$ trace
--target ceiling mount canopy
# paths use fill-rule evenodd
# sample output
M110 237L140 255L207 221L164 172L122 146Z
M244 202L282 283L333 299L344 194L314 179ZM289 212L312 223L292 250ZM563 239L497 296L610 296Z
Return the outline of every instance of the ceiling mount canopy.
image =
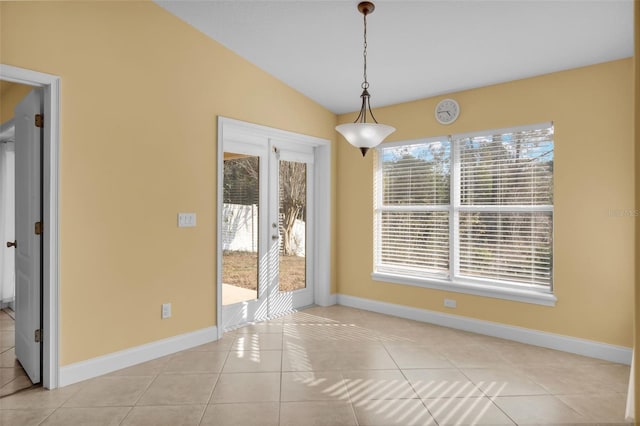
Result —
M360 87L363 89L361 96L361 108L358 116L353 123L337 125L336 130L343 135L350 144L360 149L364 158L369 149L379 145L385 138L396 130L394 127L383 124L379 124L375 118L371 109L370 102L369 83L367 79L367 16L375 10L375 5L371 2L365 1L358 4L358 11L363 14L364 20L363 82ZM369 114L374 123L367 122L367 115Z
M375 10L375 6L372 2L364 1L359 3L357 7L359 12L366 16L367 15L371 13Z

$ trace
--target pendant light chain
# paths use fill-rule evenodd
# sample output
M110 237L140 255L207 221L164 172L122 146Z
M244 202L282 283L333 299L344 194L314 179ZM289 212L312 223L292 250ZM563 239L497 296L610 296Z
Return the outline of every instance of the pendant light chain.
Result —
M364 69L363 76L364 80L361 86L363 89L367 89L369 86L369 84L367 80L367 13L363 13L364 19L364 40L363 47L364 45L363 56Z

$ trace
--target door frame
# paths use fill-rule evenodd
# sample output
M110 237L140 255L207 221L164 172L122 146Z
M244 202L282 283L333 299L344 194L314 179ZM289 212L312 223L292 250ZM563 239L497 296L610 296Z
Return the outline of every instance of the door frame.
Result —
M331 142L325 139L309 136L220 116L218 116L217 125L217 181L216 185L217 199L216 230L217 234L216 241L216 319L218 338L222 337L224 333L222 322L222 251L223 193L221 189L224 167L223 162L224 158L223 143L224 139L230 135L245 135L252 139L256 137L306 143L315 148L314 174L315 188L315 224L316 248L313 255L314 304L325 306L335 304L335 296L330 294L331 260L330 244L331 240Z
M43 89L45 126L43 133L43 149L42 153L43 165L42 175L43 219L44 226L43 239L42 274L43 278L42 299L42 319L43 325L42 368L41 377L43 387L49 389L57 388L59 383L59 159L60 137L60 77L0 63L0 80L14 82Z

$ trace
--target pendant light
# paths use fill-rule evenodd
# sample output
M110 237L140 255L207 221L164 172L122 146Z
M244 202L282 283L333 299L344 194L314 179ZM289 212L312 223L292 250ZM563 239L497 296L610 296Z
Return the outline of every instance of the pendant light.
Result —
M355 147L360 149L364 158L369 149L379 145L385 138L396 130L394 127L378 123L371 110L370 103L369 84L367 80L367 15L372 13L375 8L373 3L366 1L358 4L357 8L364 17L364 49L363 53L364 65L364 80L361 86L363 90L361 96L362 101L359 115L353 123L343 124L336 126L336 130L343 135L348 142ZM373 121L373 123L367 123L367 111Z

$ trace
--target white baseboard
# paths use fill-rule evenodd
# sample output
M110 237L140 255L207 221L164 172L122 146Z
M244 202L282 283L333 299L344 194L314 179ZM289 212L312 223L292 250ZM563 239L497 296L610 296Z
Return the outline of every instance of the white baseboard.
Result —
M632 349L624 347L578 338L492 322L455 315L420 309L346 295L338 294L337 299L337 304L428 323L501 338L600 359L630 365L632 358Z
M59 371L59 387L65 386L112 372L174 353L217 340L217 327L214 326L192 332L160 340L76 363L61 367Z
M15 302L14 299L5 299L7 300L0 301L0 309L11 308L9 309L14 310L15 306Z
M316 297L315 303L316 305L325 307L328 306L332 306L336 304L337 304L337 294L329 294L320 299Z

